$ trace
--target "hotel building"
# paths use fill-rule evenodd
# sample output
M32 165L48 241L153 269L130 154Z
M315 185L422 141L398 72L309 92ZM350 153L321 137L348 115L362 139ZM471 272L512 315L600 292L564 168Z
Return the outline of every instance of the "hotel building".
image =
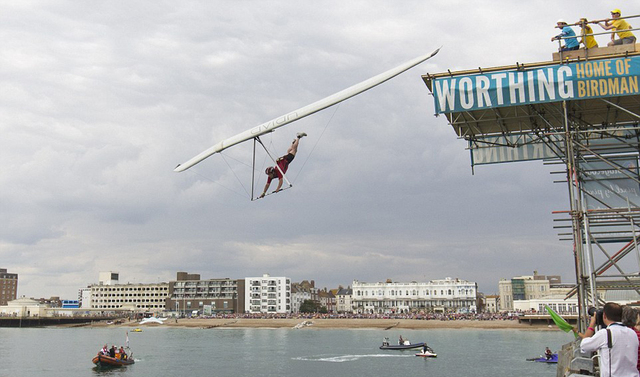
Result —
M354 279L352 287L353 295L352 300L353 312L360 314L422 313L437 312L457 312L464 313L477 311L477 283L458 279L446 278L427 282L418 282L402 283L389 281L374 283L360 282Z

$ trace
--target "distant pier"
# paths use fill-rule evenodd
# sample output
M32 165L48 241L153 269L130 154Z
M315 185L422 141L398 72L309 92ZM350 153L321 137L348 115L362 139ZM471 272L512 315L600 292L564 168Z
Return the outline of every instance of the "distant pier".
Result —
M116 320L119 318L109 317L28 317L24 318L16 317L0 317L0 327L14 327L18 328L25 327L40 327L66 325L77 325L90 324L94 322L112 320Z
M549 315L535 314L522 314L518 316L518 320L520 323L534 325L546 324L549 325L555 325L555 324ZM562 315L562 317L569 323L575 326L577 325L578 315Z

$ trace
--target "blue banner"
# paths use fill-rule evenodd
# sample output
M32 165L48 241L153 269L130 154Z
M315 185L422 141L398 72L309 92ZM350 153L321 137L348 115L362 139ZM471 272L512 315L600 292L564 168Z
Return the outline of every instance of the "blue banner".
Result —
M640 73L640 56L621 58L578 62L521 70L509 70L480 74L436 78L433 82L433 90L436 114L458 112L539 103L620 96L639 94L638 77Z

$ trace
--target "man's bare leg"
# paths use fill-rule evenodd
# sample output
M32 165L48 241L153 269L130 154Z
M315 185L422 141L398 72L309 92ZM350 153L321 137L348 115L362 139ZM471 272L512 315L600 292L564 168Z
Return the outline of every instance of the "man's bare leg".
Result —
M296 155L300 139L305 136L307 136L307 134L305 133L298 133L296 138L293 141L287 152L289 154Z

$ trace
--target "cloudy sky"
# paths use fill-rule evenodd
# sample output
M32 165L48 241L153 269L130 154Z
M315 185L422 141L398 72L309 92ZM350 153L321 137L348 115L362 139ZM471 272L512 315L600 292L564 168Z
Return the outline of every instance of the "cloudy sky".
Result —
M421 78L421 74L549 60L556 45L550 42L556 19L603 18L610 12L603 2L589 1L580 4L581 13L571 4L536 1L315 1L35 1L5 2L0 13L0 131L0 267L19 274L19 296L76 298L78 288L97 282L99 271L118 271L122 282L142 283L173 280L178 270L201 274L202 278L241 278L266 274L289 277L294 281L314 279L319 287L349 286L352 281L422 281L452 277L478 282L481 292L496 293L498 279L531 273L560 274L565 282L575 281L570 243L559 241L551 212L568 209L567 188L549 173L559 169L536 162L477 167L472 176L468 152L444 117L434 117L433 101ZM251 202L251 141L208 159L186 172L174 173L173 168L221 140L303 106L442 46L440 54L394 79L341 104L294 123L262 138L272 154L282 155L297 132L308 132L288 173L294 188ZM265 153L259 151L256 160L256 191L264 184Z

